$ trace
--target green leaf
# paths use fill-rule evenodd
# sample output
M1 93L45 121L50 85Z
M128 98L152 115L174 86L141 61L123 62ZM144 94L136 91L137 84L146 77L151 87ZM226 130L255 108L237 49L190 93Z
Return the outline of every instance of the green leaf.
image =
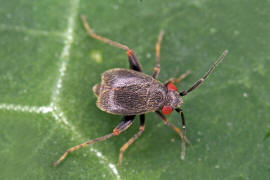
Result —
M172 1L150 0L138 1L55 1L14 1L1 1L0 14L0 143L0 179L150 179L267 179L270 175L269 157L270 145L269 137L270 127L270 75L269 71L270 67L270 27L269 2L265 0L259 1L216 1L212 0ZM186 146L186 160L180 160L181 140L174 131L164 125L155 113L147 113L146 118L146 129L142 136L125 152L122 167L116 167L120 147L138 131L138 120L126 131L119 136L84 148L72 153L55 169L52 165L68 148L111 132L122 117L101 112L96 106L96 98L92 92L92 87L101 80L101 74L108 69L117 68L128 68L127 56L123 51L88 37L80 19L80 14L84 14L92 28L98 34L127 45L134 50L141 63L146 74L152 74L155 63L155 43L161 29L166 30L161 50L161 71L158 79L163 82L171 77L175 77L190 69L193 73L177 86L182 90L187 89L206 72L224 50L228 49L229 53L206 81L196 90L183 98L185 103L182 107L185 114L187 129L187 136L193 145ZM167 117L173 123L180 127L180 117L176 112Z

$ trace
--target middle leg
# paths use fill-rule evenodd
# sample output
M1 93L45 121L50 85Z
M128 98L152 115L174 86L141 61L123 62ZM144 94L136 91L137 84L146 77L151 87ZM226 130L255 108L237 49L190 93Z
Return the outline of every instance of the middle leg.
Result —
M157 40L155 48L156 48L156 65L154 69L154 72L152 76L154 79L157 79L158 75L160 71L160 52L161 44L163 37L164 33L164 29L163 31L162 29L159 35L158 40Z
M122 161L123 155L123 154L130 145L142 134L145 128L145 115L143 114L144 115L140 115L140 126L139 130L133 137L128 140L128 142L123 145L120 150L118 165L120 166Z

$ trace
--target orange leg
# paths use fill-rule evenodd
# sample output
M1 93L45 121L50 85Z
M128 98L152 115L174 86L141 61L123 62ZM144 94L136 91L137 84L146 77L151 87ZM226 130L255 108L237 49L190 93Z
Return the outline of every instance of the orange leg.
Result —
M173 124L168 121L168 120L161 112L157 111L156 112L163 121L164 123L170 127L181 137L182 141L182 148L181 155L181 159L184 159L185 155L185 143L190 144L189 140L188 140L178 127L177 127Z
M91 28L87 22L86 18L84 17L86 16L81 15L81 18L83 22L83 24L86 30L91 37L98 40L103 41L103 42L111 45L122 49L127 51L128 50L130 49L126 46L117 42L111 40L104 37L98 35L93 32Z
M188 71L183 74L182 74L177 78L171 78L164 83L166 85L170 83L179 83L188 76L191 72L189 69Z
M85 16L81 15L81 18L84 26L87 32L92 38L96 39L105 43L121 49L125 50L128 56L129 60L130 68L136 71L137 71L141 72L142 70L141 66L138 59L136 57L133 51L127 46L117 42L101 36L94 33L91 28L89 24L88 24L86 19Z
M144 115L140 115L140 126L139 130L133 137L128 140L128 142L123 145L120 150L118 165L120 166L122 162L123 156L123 154L132 143L143 133L145 126L145 115L143 114Z
M135 117L136 116L124 116L124 118L123 119L113 131L113 133L108 134L104 136L91 140L76 146L72 147L65 151L65 153L54 163L54 167L55 167L66 158L68 154L72 152L82 148L88 145L93 144L97 142L103 141L112 137L118 135L125 130L132 124Z
M157 78L160 71L160 52L161 44L163 37L164 33L164 29L163 31L162 29L159 35L158 40L157 40L155 48L156 48L156 65L154 69L154 73L153 73L152 77L156 79Z

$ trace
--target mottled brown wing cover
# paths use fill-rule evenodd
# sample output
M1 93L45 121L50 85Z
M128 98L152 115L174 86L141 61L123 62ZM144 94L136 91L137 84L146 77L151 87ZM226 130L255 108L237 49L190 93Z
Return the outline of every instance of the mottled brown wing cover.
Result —
M150 76L133 70L116 68L106 71L102 76L102 81L100 86L95 86L99 88L97 105L100 109L104 111L112 114L127 115L134 115L143 114L150 111L155 111L159 109L163 106L165 100L166 94L166 89L163 84L154 79Z

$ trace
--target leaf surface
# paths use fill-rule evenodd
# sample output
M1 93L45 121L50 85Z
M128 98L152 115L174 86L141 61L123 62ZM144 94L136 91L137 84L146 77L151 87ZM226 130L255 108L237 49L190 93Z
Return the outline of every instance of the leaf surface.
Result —
M270 27L269 2L265 0L259 1L216 1L212 0L172 1L153 0L147 1L78 1L15 1L1 1L0 14L0 143L0 179L125 179L129 180L146 179L150 180L163 179L267 179L270 175L269 156L270 146L270 94L270 58L269 54L270 42ZM161 71L158 79L163 82L171 77L175 77L191 69L193 73L177 86L180 90L187 89L206 72L224 50L228 49L229 53L206 81L195 91L183 98L185 102L182 107L187 122L187 136L192 144L186 148L186 157L184 161L180 159L181 143L180 138L153 113L146 114L146 129L142 136L125 152L122 167L116 167L120 147L138 131L138 120L125 132L118 137L84 148L71 154L55 169L52 165L66 149L91 139L110 133L122 117L104 113L95 106L96 98L92 92L92 87L100 81L102 72L114 68L128 68L127 56L123 50L112 47L89 37L84 29L79 14L84 14L94 31L101 35L131 47L142 64L144 73L152 74L155 63L155 44L160 30L164 28L165 34L161 49ZM180 128L180 117L176 112L167 117Z

